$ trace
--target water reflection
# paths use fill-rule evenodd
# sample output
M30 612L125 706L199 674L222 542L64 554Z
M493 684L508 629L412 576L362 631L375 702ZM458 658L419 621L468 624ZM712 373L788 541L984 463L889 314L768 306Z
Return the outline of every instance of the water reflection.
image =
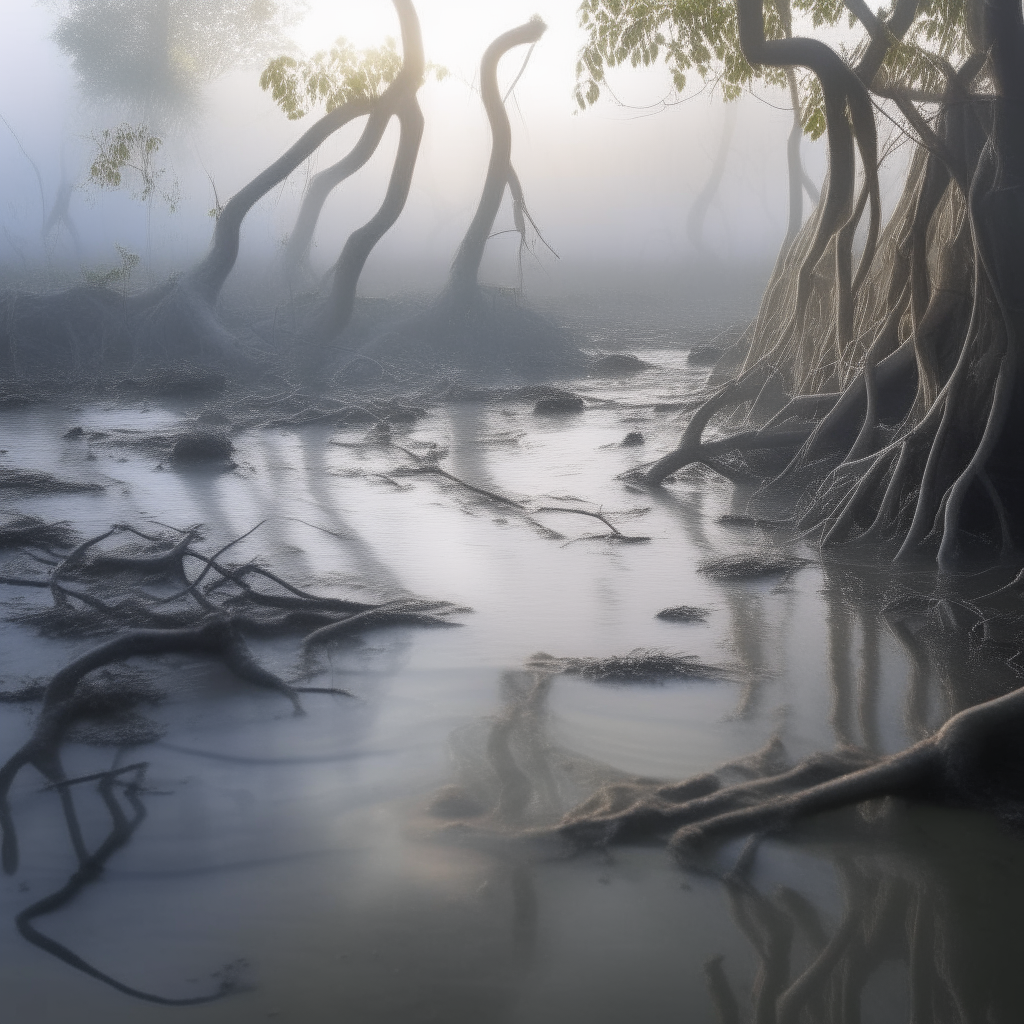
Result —
M757 965L749 996L751 1019L786 1024L823 1021L1016 1021L1024 1015L1024 981L1017 966L1024 949L1020 918L1024 905L1020 840L981 816L917 808L889 807L868 821L855 814L833 816L809 830L814 838L793 839L798 848L829 864L844 904L839 915L828 914L807 893L783 884L753 884L748 871L723 878L735 923L749 944ZM708 976L721 1022L735 1020L742 982L727 970L729 957L710 962Z
M780 837L759 837L723 850L714 875L734 928L717 949L705 944L702 958L681 968L696 983L698 965L710 1021L788 1024L903 1021L1008 1022L1024 1019L1024 977L1017 966L1024 951L1024 844L1019 833L983 814L884 800L821 816ZM458 780L438 796L433 812L470 828L470 842L479 844L481 834L550 836L550 825L567 812L588 809L587 797L600 787L603 811L615 811L664 782L626 773L555 743L550 738L548 703L565 678L535 670L506 673L499 684L500 708L490 720L461 730L452 740ZM952 659L945 675L936 672L926 646L927 620L913 614L883 613L885 588L868 579L874 600L864 598L864 581L845 575L824 588L834 742L876 755L882 751L881 723L885 682L884 636L891 635L906 655L905 709L908 734L925 736L970 699L970 684ZM553 862L550 842L525 847L512 841L496 859L495 883L522 891L528 910L514 912L510 926L530 950L548 920L545 879L561 856L575 856L583 872L596 854L559 849ZM760 593L737 593L730 602L735 647L743 664L763 672L766 662ZM714 934L714 909L694 901L662 937L671 944L683 933ZM616 846L599 853L605 882L627 881L633 861L629 849ZM680 1019L650 993L637 992L637 1010L645 1020ZM570 951L547 946L547 974L573 957ZM581 931L574 940L600 962L601 942ZM990 670L989 689L1011 685L1008 674ZM520 982L526 994L545 983L527 973ZM730 770L763 771L750 758ZM585 1020L616 1020L591 1007ZM588 913L578 906L569 909L583 921ZM663 861L665 871L688 873Z

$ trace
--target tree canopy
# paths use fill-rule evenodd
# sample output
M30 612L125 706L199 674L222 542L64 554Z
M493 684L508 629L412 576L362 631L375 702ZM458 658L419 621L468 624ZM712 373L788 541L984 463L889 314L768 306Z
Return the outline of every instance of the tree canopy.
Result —
M298 120L305 116L311 108L322 105L327 113L354 99L375 99L393 82L401 68L402 60L394 37L388 37L382 46L358 51L343 37L339 37L330 51L319 51L310 58L299 60L289 55L278 56L269 62L260 77L260 88L270 92L275 101L290 120Z
M736 3L732 0L582 0L577 15L588 36L577 60L575 99L581 110L593 105L608 88L607 70L625 64L637 68L663 62L670 73L675 94L681 95L694 77L729 102L759 85L785 89L788 80L784 68L764 65L751 66L740 45ZM883 62L867 84L883 94L900 87L920 97L938 98L952 66L971 52L966 0L920 0L909 29L899 38L892 36ZM835 48L851 67L858 67L871 42L872 31L855 33L849 30L869 20L882 27L894 13L884 6L876 15L860 0L772 0L763 5L765 39L780 40L811 30L835 39ZM826 130L824 99L819 82L809 70L797 75L803 129L811 138L819 138Z
M67 0L59 6L59 18L52 38L69 58L83 93L91 99L170 113L185 111L196 103L199 88L232 68L260 62L284 46L284 30L295 21L304 6L297 0Z

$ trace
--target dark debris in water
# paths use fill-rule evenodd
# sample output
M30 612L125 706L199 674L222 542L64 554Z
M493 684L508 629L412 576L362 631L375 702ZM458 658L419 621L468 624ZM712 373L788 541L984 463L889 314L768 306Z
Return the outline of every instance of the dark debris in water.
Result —
M32 703L43 700L46 690L46 684L42 682L33 682L24 684L16 688L0 687L0 704Z
M689 623L694 622L705 622L709 614L709 610L701 607L682 605L662 609L656 614L657 618L668 621Z
M639 431L632 431L626 434L622 442L621 441L622 446L631 447L642 446L645 442L644 435Z
M722 668L702 662L695 656L673 654L649 649L637 648L627 654L605 658L558 658L542 653L533 656L529 663L530 668L577 676L599 682L654 683L674 679L708 679L719 678L724 674Z
M196 428L180 435L174 443L172 450L172 457L176 463L183 464L222 462L229 461L234 451L234 446L227 434L221 431Z
M582 413L585 409L585 404L582 398L569 392L542 398L537 401L534 407L534 413L541 415L560 415Z
M65 522L50 523L36 517L24 515L16 515L0 523L0 550L23 547L68 547L77 542L78 533Z
M138 746L158 741L163 735L163 728L137 710L141 706L156 706L166 698L164 693L132 668L120 667L97 672L97 678L82 681L73 697L75 721L68 733L68 740L94 746Z
M698 564L697 571L701 574L717 580L733 580L754 579L793 574L809 563L809 559L782 553L747 553L704 559Z
M102 484L65 480L44 472L16 469L0 469L0 490L17 490L37 494L58 494L95 492L104 490Z

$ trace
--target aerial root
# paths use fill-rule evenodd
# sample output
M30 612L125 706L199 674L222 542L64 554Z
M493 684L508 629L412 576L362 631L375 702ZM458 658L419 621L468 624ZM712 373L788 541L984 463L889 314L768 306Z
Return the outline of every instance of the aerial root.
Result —
M1016 486L1015 438L1019 432L1018 299L1013 292L1020 247L1005 241L1005 222L1017 213L1006 162L977 99L964 88L961 74L976 74L977 54L960 69L947 68L947 95L934 126L916 116L909 101L900 106L922 138L899 202L884 231L877 230L877 168L865 166L865 184L854 197L853 150L859 148L862 162L875 158L870 109L863 89L844 86L843 68L815 68L825 93L831 147L836 146L821 204L776 265L756 319L744 336L742 368L694 411L677 448L645 470L646 483L658 484L684 465L699 462L734 480L758 480L766 497L789 483L805 491L800 525L828 544L882 539L895 541L901 560L934 548L940 569L951 570L980 543L994 542L1003 557L1020 549L1020 495ZM810 426L781 470L752 446L782 441L777 432ZM861 266L851 274L851 233L870 201L872 222ZM794 40L748 41L764 58L800 48ZM879 21L871 41L880 53L893 42ZM702 437L714 416L723 423L723 435L707 442ZM770 380L781 382L782 398L768 396ZM829 254L837 261L834 277L822 269ZM856 16L872 21L865 7Z

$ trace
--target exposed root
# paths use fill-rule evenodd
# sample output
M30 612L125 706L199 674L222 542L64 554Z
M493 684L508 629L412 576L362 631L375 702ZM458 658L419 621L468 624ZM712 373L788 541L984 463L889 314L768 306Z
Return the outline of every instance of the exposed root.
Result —
M582 540L599 539L624 543L645 543L652 539L648 536L623 534L602 512L576 508L548 506L541 506L534 510L537 514L546 513L573 514L596 519L608 528L610 532L606 534L588 535L577 539Z
M626 534L601 511L567 506L540 505L533 501L516 499L495 490L471 484L440 466L438 462L448 451L432 444L421 454L392 440L389 432L377 430L360 443L334 441L335 445L348 448L387 447L397 450L412 460L412 464L395 469L383 477L388 483L395 483L392 477L405 477L426 475L439 477L484 500L516 514L546 537L565 541L565 536L536 517L543 514L565 514L582 516L598 520L608 529L608 533L582 536L574 540L600 540L623 543L646 543L651 539L647 536ZM646 509L636 509L631 514L644 513Z
M559 827L560 834L587 845L671 832L670 849L686 864L709 846L737 836L779 831L808 816L889 796L928 800L947 804L989 808L1017 820L1024 805L1024 762L1018 738L1024 721L1024 688L956 714L934 735L898 754L879 758L851 747L814 755L788 769L780 764L777 750L755 778L724 785L721 771L669 785L649 782L623 783L602 791L568 814Z

